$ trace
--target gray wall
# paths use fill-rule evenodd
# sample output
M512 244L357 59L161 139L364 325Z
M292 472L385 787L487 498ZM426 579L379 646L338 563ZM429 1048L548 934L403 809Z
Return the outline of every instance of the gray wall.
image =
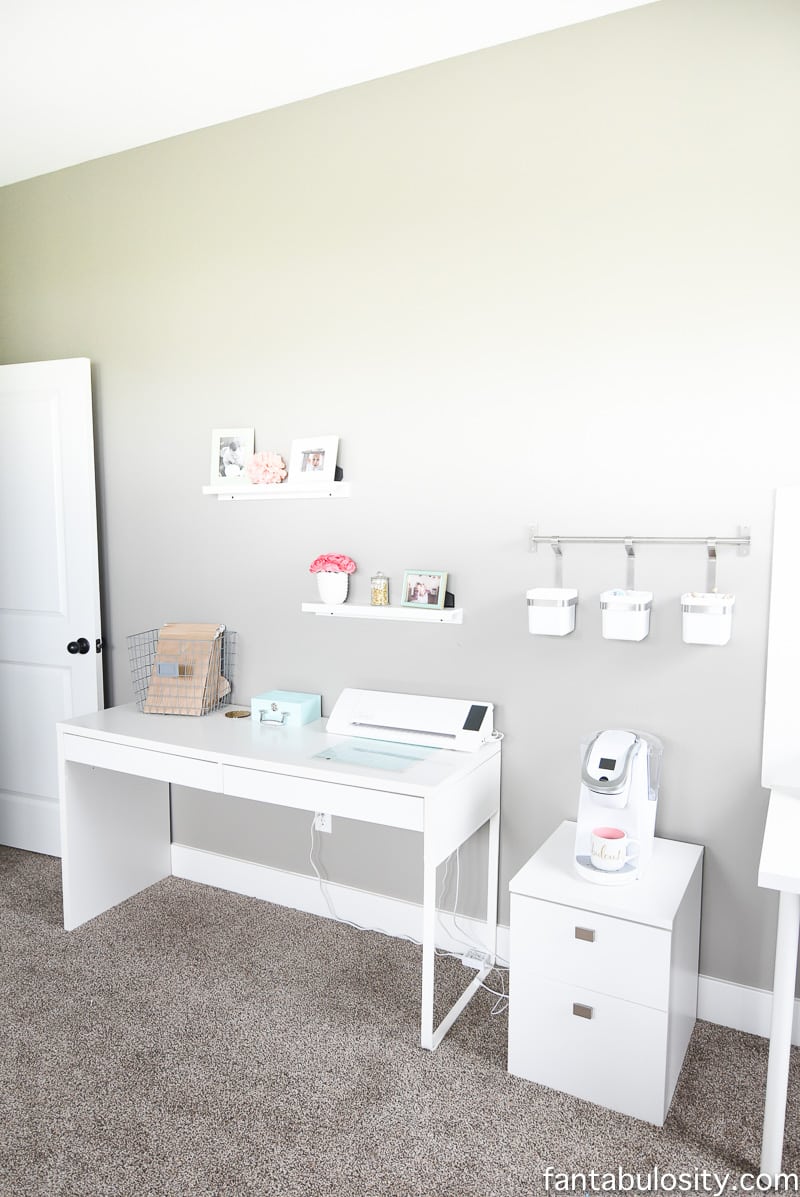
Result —
M508 921L507 880L577 803L580 737L601 727L623 725L656 732L666 744L659 832L707 846L701 971L740 983L769 987L776 900L755 887L766 796L759 783L773 488L797 480L797 154L800 10L794 0L662 0L658 4L388 78L0 190L0 357L3 362L89 355L94 367L109 701L131 700L124 637L169 619L222 619L241 633L237 698L273 687L321 691L326 714L344 685L491 699L504 740L501 917ZM676 546L640 548L636 584L656 592L651 636L639 645L601 639L597 594L624 581L624 551L587 545L565 550L565 582L581 589L577 633L561 641L528 635L525 588L552 582L552 553L528 553L529 524L546 533L709 536L752 525L752 555L720 549L719 586L738 594L733 639L726 649L683 646L677 597L706 584L703 550ZM288 452L293 437L337 433L352 498L333 502L228 504L205 496L211 428L254 425L258 447ZM458 627L320 620L299 611L315 594L307 564L321 551L349 552L358 562L351 599L367 602L369 574L379 568L391 575L395 599L405 567L446 568L465 618ZM301 871L307 870L308 820L184 791L175 802L178 838ZM416 900L422 877L413 840L339 821L323 857L333 879Z

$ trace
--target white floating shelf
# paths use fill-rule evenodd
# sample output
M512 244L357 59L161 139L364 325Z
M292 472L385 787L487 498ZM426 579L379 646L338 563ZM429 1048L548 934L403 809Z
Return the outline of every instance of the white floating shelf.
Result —
M323 616L342 618L421 622L445 624L459 624L463 622L463 608L450 608L429 610L392 606L375 607L368 605L343 604L330 606L320 603L303 603L301 607L302 612Z
M220 500L252 501L271 500L345 498L350 496L350 484L346 482L334 482L320 486L294 486L284 483L262 485L217 483L202 487L203 494L214 495Z

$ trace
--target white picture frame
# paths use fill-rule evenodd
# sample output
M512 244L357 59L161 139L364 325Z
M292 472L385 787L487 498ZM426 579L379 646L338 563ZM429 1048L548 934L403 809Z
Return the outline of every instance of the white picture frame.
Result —
M322 436L292 440L288 473L288 482L294 486L312 486L326 485L334 481L337 461L339 438L335 436Z
M246 467L248 461L254 452L255 436L253 428L232 428L227 429L213 429L212 434L210 468L211 485L229 483L244 484L248 482Z

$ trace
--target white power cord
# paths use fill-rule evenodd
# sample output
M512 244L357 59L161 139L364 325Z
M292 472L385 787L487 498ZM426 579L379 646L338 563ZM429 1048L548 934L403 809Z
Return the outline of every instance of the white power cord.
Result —
M379 927L366 927L338 915L327 890L327 879L323 877L314 857L315 846L319 843L315 837L315 816L312 816L310 827L310 839L309 862L318 881L322 895L332 919L361 932L373 931L391 938L399 938L422 948L422 942L412 936L394 933ZM479 952L483 952L482 946L469 937L469 932L459 925L456 916L460 884L460 846L456 850L456 889L452 914L453 926L467 938L463 939L457 937L456 941L469 950L475 949ZM481 980L481 987L498 999L490 1012L492 1016L504 1012L508 1006L508 997L502 973L509 971L507 967L495 964L489 971L498 973L503 988L499 992ZM446 862L437 907L437 913L441 929L449 935L441 919L441 907L452 853ZM463 960L463 956L448 949L434 948L435 955L441 958L446 957Z
M321 892L331 917L338 922L362 932L373 931L391 938L399 938L419 946L423 946L420 941L411 936L399 934L387 931L379 927L365 927L338 915L334 907L327 889L327 879L323 877L314 858L314 851L316 842L315 835L314 817L312 817L311 826L311 839L309 855L309 862L319 883Z

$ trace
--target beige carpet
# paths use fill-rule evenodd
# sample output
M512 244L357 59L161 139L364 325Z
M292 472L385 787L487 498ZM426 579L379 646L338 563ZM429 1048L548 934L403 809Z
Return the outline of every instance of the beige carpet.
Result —
M476 998L435 1054L418 1048L419 947L181 880L169 879L70 934L61 929L60 861L0 847L0 992L3 1038L0 1066L0 1189L1 1197L272 1197L529 1197L555 1190L559 1175L583 1172L598 1185L621 1172L642 1179L632 1191L668 1191L671 1176L696 1176L699 1193L704 1170L737 1179L758 1169L767 1051L766 1040L698 1022L667 1124L661 1129L517 1079L506 1073L507 1017L491 1015L492 997ZM797 1064L793 1057L784 1168L800 1170ZM436 964L446 986L465 981L460 961Z

